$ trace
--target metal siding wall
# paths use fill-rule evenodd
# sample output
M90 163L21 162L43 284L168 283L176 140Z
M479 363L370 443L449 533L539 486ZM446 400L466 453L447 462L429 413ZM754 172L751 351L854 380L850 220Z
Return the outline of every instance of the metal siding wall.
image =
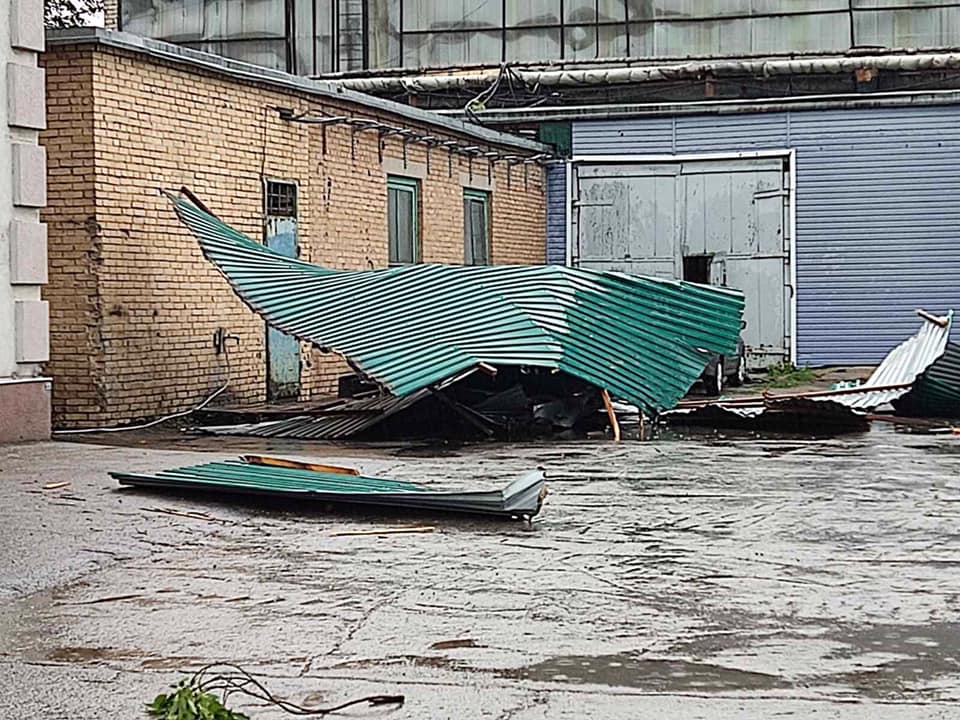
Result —
M770 113L729 116L695 116L574 123L573 142L575 155L729 152L792 147L797 149L797 205L798 363L812 365L877 363L894 346L917 330L916 307L939 313L960 305L960 178L960 106L924 107ZM664 123L671 125L670 133L664 133Z
M572 142L574 155L619 154L630 153L638 154L671 153L673 146L673 120L669 118L649 118L651 119L622 121L618 120L582 122L572 124Z
M559 163L547 166L547 264L566 264L566 165Z

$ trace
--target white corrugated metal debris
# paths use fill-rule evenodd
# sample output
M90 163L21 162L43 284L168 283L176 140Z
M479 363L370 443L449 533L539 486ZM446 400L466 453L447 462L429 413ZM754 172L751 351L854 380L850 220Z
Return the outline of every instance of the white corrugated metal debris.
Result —
M781 412L787 409L794 414L809 413L813 403L828 405L835 409L834 414L842 407L862 415L887 405L909 393L914 383L946 350L952 325L953 311L941 318L921 310L916 310L923 322L918 332L891 350L864 384L853 387L833 390L804 393L769 395L703 402L682 403L680 407L663 414L666 419L693 419L697 415L715 419L724 412L741 419L755 419L771 411Z

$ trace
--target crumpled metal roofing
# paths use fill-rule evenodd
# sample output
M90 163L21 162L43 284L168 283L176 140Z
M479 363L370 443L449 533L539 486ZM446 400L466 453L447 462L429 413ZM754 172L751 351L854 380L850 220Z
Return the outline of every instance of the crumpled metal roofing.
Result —
M197 238L206 257L220 269L241 299L278 329L346 357L361 371L400 398L481 366L531 366L560 370L593 384L654 414L674 406L701 374L711 354L734 354L744 302L741 292L674 281L555 266L480 266L410 265L370 271L336 271L276 254L193 204L171 195L177 214Z
M264 495L355 505L367 505L490 515L505 517L531 517L539 511L545 492L543 471L531 471L499 490L455 492L430 490L427 486L396 480L288 467L268 466L233 460L165 470L152 474L142 473L110 472L111 476L123 485Z
M431 393L425 390L400 398L389 395L362 399L352 399L314 411L310 414L252 423L204 426L195 429L205 434L218 435L235 435L297 439L323 439L332 440L346 438L368 429L418 402Z
M739 406L718 403L678 408L663 414L664 419L678 425L702 425L750 430L767 430L781 432L800 432L826 435L867 429L869 425L866 415L854 409L828 399L819 401L815 398L770 396L759 403Z
M670 412L674 416L689 415L709 408L721 410L741 418L756 418L772 410L787 410L798 413L810 410L809 402L832 404L863 413L896 401L911 393L940 364L944 370L942 374L933 373L934 377L960 377L960 368L942 360L947 349L953 316L951 309L945 317L939 318L918 309L917 313L924 321L918 332L891 350L864 384L843 389L802 393L783 393L752 397L742 397L685 403ZM932 388L936 379L927 384Z
M924 320L919 332L890 351L866 382L854 392L816 398L833 401L854 409L868 410L890 403L908 393L916 379L945 353L952 325L953 313L951 309L945 318L934 318L921 311L917 311Z
M944 353L918 378L910 392L893 403L898 414L955 419L960 417L960 346L953 343L948 343Z

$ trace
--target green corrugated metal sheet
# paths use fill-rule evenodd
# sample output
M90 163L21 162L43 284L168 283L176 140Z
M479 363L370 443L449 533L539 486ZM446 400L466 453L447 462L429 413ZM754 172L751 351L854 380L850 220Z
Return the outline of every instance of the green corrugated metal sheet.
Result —
M121 484L165 489L214 491L311 500L352 505L366 505L491 515L505 517L533 516L539 511L544 495L544 474L540 471L533 471L515 480L502 490L457 492L435 491L421 485L389 479L349 475L286 467L266 466L237 461L226 461L166 470L153 474L114 472L109 474Z
M556 266L481 266L411 265L371 271L334 271L273 253L187 201L171 197L180 218L195 234L206 257L220 269L240 297L274 327L347 357L364 373L401 397L483 364L529 366L558 369L603 388L653 414L674 406L701 374L711 354L734 354L744 305L741 292L673 281Z
M949 418L960 418L960 346L949 342L944 352L916 381L908 394L894 403L897 413L910 416Z

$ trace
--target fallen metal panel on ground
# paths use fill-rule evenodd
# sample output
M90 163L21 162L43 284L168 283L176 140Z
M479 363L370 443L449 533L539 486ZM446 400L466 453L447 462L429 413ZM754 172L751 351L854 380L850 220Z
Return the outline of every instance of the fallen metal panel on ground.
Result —
M910 392L893 403L898 413L909 416L949 418L960 418L960 346L948 342L945 352L918 378Z
M381 422L391 416L417 403L427 395L429 391L421 391L402 398L391 396L380 396L372 398L345 400L341 403L315 411L309 415L301 415L290 418L253 423L200 427L197 431L208 434L300 439L320 439L335 440L353 436Z
M278 498L307 499L338 504L388 507L488 515L503 517L531 517L538 513L545 493L544 474L540 471L533 471L515 480L502 490L457 492L433 491L422 485L401 481L335 472L323 472L286 466L304 465L296 461L274 459L274 464L267 465L236 461L217 462L167 470L152 474L113 472L109 474L122 485L263 495Z
M718 407L742 417L754 417L764 413L776 402L795 400L841 405L856 411L865 412L893 402L909 393L917 380L942 357L947 347L953 316L952 309L945 318L937 318L923 311L916 311L923 319L923 324L918 332L889 352L882 362L863 385L835 390L743 397L706 401L693 401L684 403L674 412L688 412L692 409L707 407Z
M762 404L738 406L719 403L678 409L664 413L661 417L672 425L693 425L756 431L829 435L863 431L869 428L869 418L852 408L832 401L819 401L803 398L788 398L780 399L771 397Z
M531 366L563 371L633 403L652 415L675 405L702 373L711 355L735 353L743 307L741 292L687 283L557 266L472 266L412 265L372 271L335 271L276 254L191 203L171 196L178 216L196 236L206 257L221 270L241 299L275 327L314 345L347 356L361 372L402 398L477 366Z
M921 311L917 311L923 319L923 324L917 333L890 351L868 380L856 392L834 396L829 399L852 408L868 410L890 403L908 393L916 379L941 357L946 349L952 324L953 310L944 318L935 318Z

